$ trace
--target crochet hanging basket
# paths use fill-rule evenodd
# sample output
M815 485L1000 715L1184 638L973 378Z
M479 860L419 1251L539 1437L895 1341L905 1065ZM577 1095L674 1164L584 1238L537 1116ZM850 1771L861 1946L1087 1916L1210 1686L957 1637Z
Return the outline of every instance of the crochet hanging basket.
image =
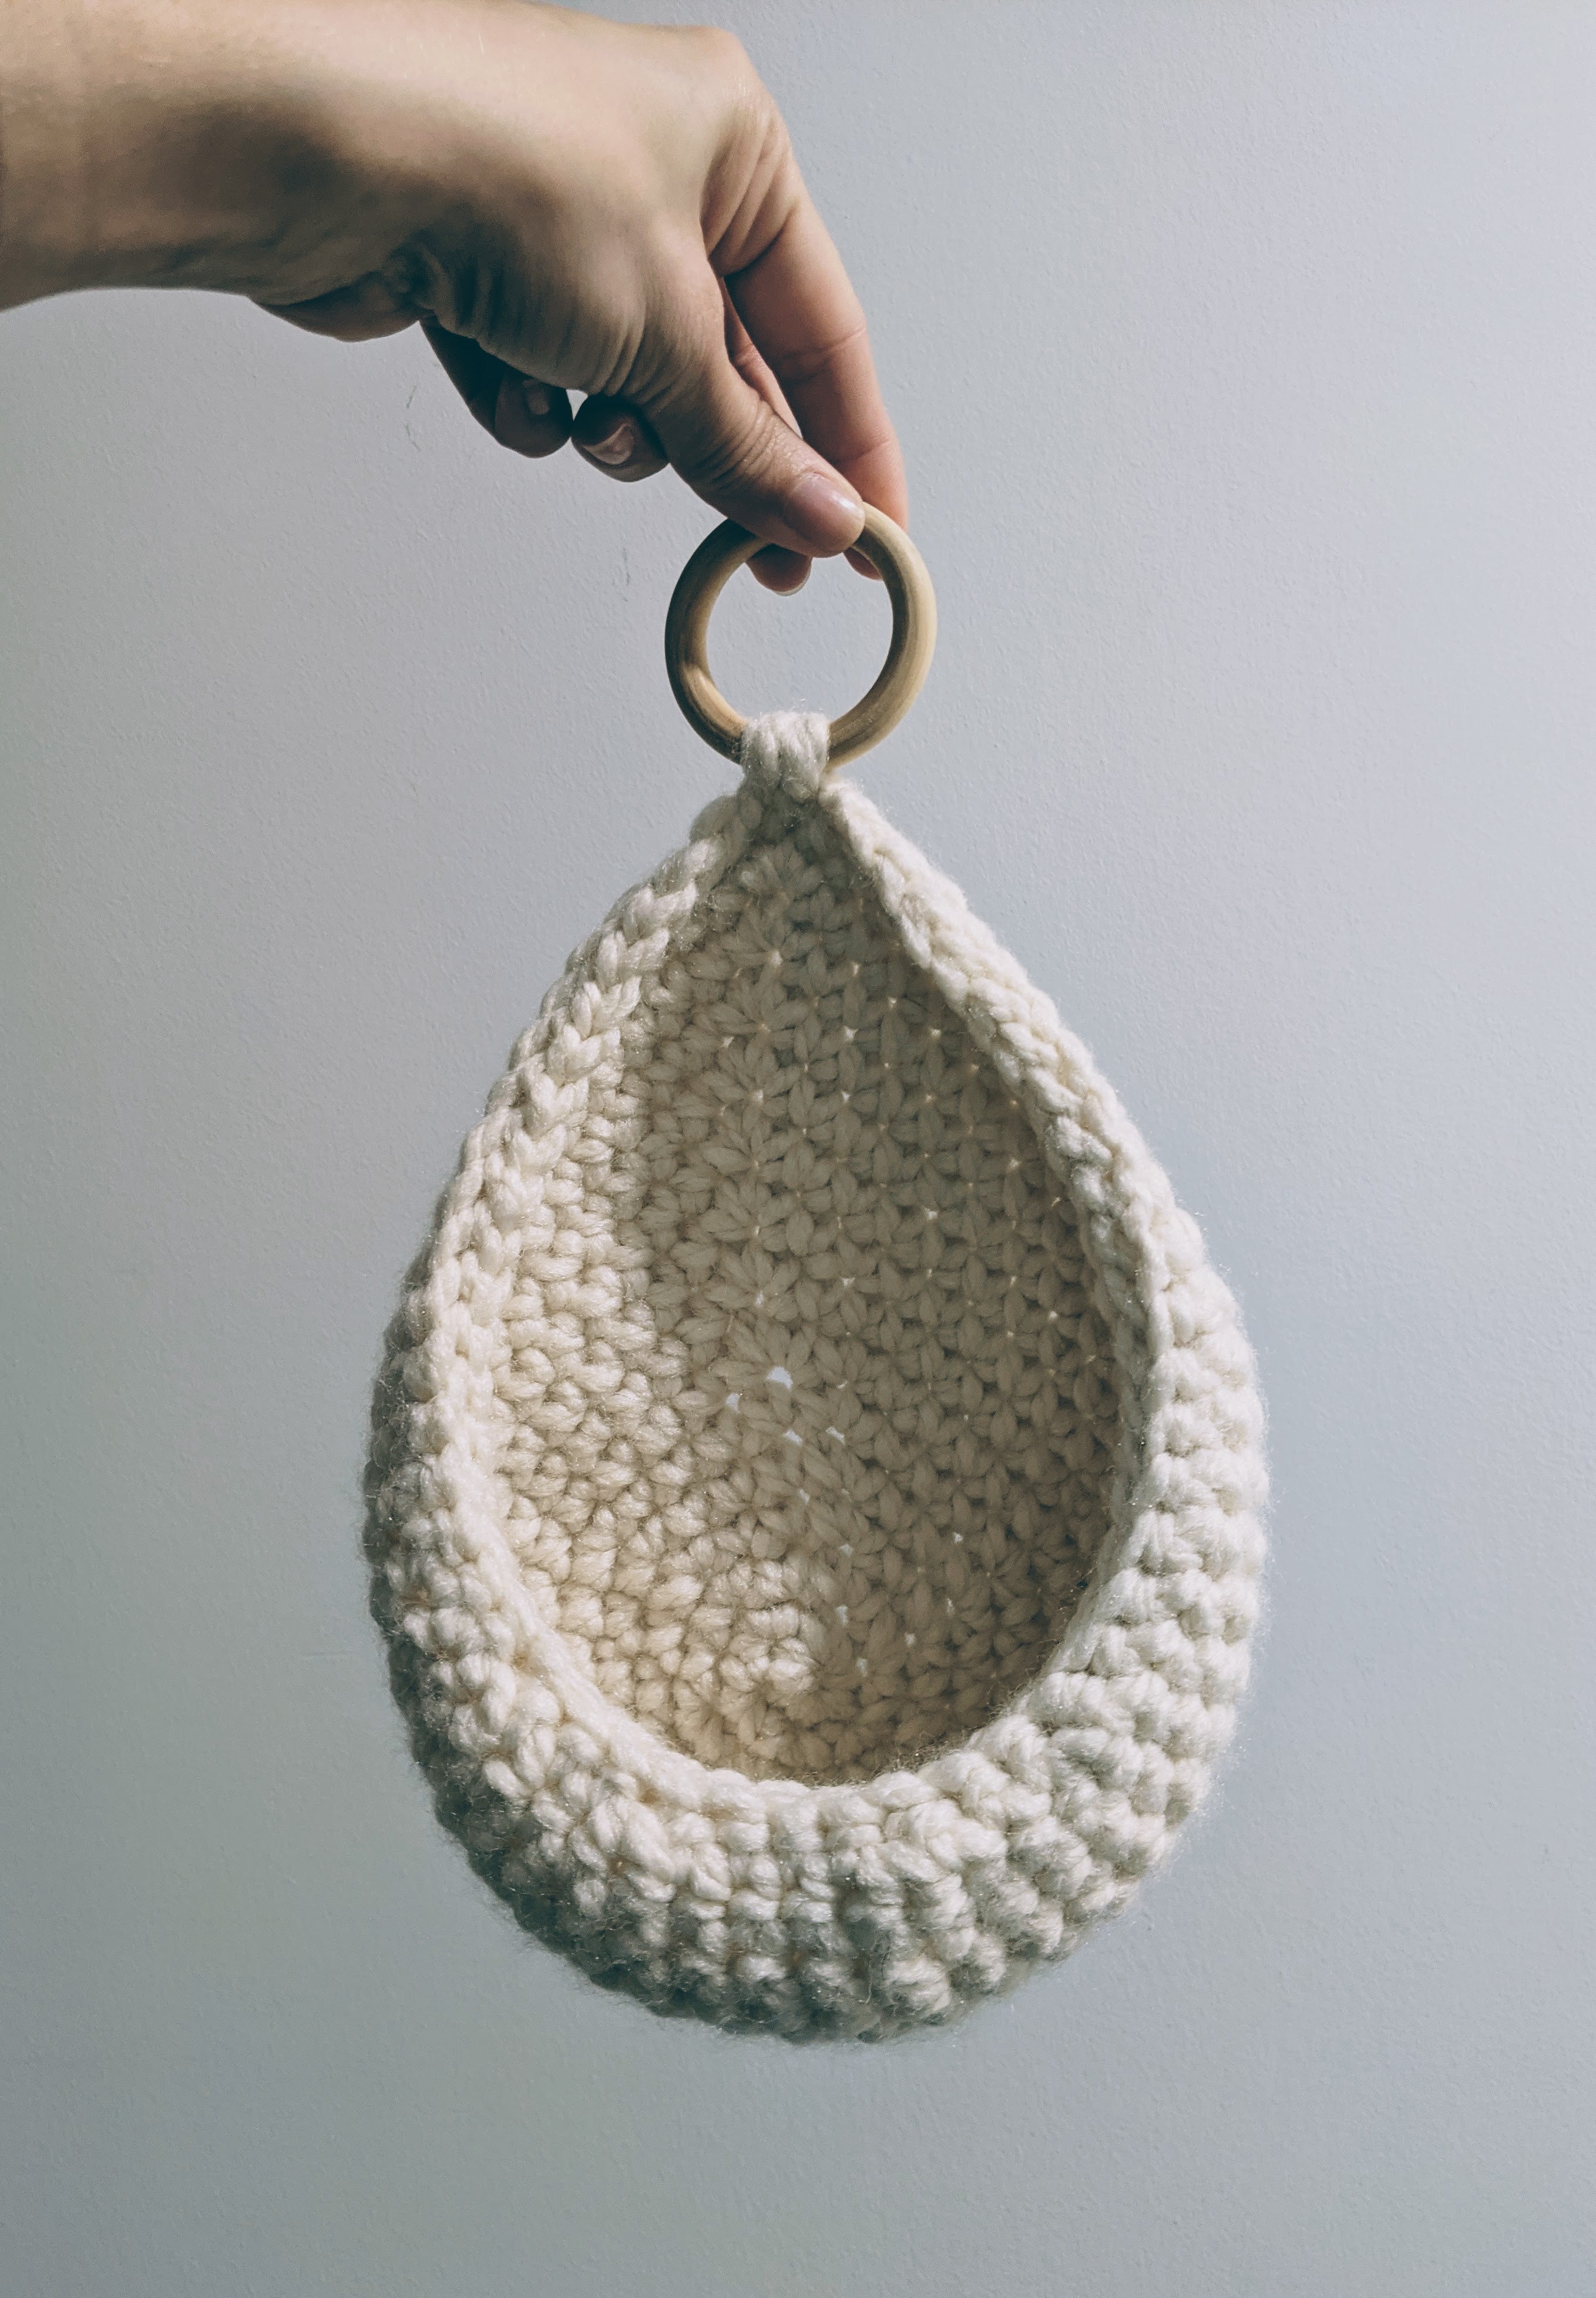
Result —
M935 617L927 578L908 537L874 512L862 539L894 602L893 649L872 694L838 723L790 714L745 724L709 681L703 640L714 596L757 544L735 526L712 534L681 578L667 634L673 684L698 730L744 765L742 786L702 813L685 847L620 901L549 992L469 1137L386 1339L367 1476L367 1550L394 1685L444 1822L524 1926L656 2009L784 2035L882 2036L950 2017L1073 1947L1126 1897L1200 1798L1243 1688L1263 1548L1261 1413L1236 1307L1163 1175L1082 1047L961 897L835 767L896 723L925 674Z

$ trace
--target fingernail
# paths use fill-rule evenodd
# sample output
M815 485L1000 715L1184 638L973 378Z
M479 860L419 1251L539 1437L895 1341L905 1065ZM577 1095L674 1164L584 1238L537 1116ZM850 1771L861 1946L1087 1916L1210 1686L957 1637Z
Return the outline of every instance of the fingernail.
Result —
M521 392L526 413L534 421L547 420L554 411L553 396L548 388L534 378L528 377L522 380Z
M863 505L859 498L837 481L818 470L806 472L797 482L786 500L786 519L794 533L823 556L841 551L856 540L863 525Z
M638 454L641 444L640 435L635 424L623 418L612 429L596 440L588 440L581 442L584 452L605 466L618 467L629 463Z

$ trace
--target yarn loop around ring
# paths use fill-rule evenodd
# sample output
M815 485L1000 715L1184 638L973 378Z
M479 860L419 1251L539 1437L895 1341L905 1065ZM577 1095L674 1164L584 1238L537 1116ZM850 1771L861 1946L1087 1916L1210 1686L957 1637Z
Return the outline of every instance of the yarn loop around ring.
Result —
M756 789L782 790L794 798L803 802L816 796L828 762L828 722L822 713L774 712L751 721L741 743L741 760L746 778Z

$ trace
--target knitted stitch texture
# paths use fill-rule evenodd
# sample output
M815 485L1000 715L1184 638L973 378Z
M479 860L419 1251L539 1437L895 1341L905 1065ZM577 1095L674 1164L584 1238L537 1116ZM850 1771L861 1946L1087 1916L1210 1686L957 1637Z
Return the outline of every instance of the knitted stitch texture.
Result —
M654 2008L790 2036L884 2036L950 2017L1073 1947L1126 1897L1200 1798L1243 1690L1263 1550L1262 1414L1235 1306L1159 1169L1079 1043L950 883L826 763L826 720L778 713L749 728L741 787L701 814L687 847L621 900L549 992L469 1138L389 1332L374 1405L366 1542L395 1688L444 1821L523 1925Z

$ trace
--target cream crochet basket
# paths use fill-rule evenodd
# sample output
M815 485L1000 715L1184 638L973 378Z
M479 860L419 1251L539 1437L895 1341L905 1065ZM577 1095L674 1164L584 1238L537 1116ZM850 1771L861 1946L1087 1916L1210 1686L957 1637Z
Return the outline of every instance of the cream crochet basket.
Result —
M755 542L729 526L711 536L682 577L667 637L677 695L705 738L741 758L743 781L570 959L472 1131L386 1338L367 1476L367 1552L395 1689L444 1822L524 1926L656 2009L788 2036L881 2037L948 2019L1074 1947L1126 1898L1201 1797L1243 1690L1262 1555L1262 1416L1237 1309L1154 1161L1086 1052L961 897L835 767L896 723L925 674L935 618L928 582L907 536L874 513L863 541L894 601L894 646L876 687L846 718L737 718L709 681L703 642L713 597Z

